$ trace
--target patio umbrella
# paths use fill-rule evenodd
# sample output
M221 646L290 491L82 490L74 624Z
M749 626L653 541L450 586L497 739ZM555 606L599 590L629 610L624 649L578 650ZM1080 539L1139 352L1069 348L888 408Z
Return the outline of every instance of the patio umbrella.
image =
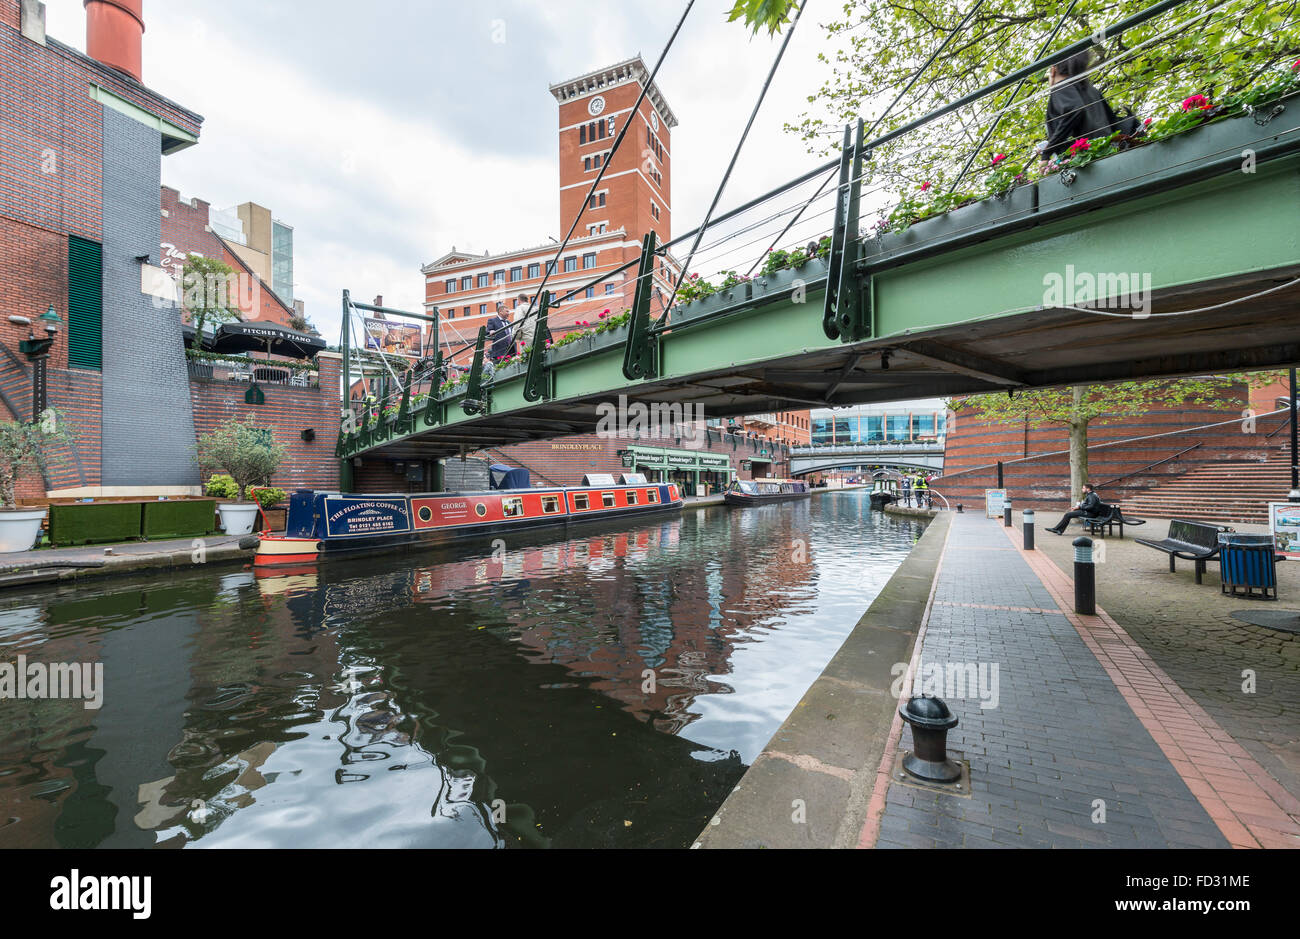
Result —
M272 323L240 323L222 323L207 346L212 352L230 354L254 351L260 351L289 358L308 359L325 350L328 346L323 338L299 332Z

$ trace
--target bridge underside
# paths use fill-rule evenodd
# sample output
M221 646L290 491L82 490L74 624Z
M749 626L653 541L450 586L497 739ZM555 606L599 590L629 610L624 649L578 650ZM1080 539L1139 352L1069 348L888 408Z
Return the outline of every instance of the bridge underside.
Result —
M790 472L792 476L803 476L811 473L832 471L844 467L883 467L912 470L927 470L933 472L942 472L944 457L941 453L934 455L892 456L870 455L848 455L833 459L824 457L804 457L792 456L790 462Z
M869 241L857 261L863 295L872 310L872 339L850 344L827 338L822 329L823 280L806 284L806 295L758 282L748 301L692 322L691 306L659 340L660 378L630 383L622 376L622 344L553 367L551 398L534 404L523 400L521 377L496 383L490 414L464 415L456 398L446 402L445 422L432 428L417 420L415 433L365 449L398 459L445 456L487 446L598 430L597 406L627 395L627 402L691 405L710 417L1008 390L1284 367L1300 361L1300 294L1300 264L1300 157L1292 150L1248 173L1224 171L1174 188L1151 186L1148 195L1127 191L1119 204L1101 191L1062 213L1058 180L1040 182L1030 217L948 245L920 246L872 257ZM1130 277L1129 291L1070 292L1078 274ZM1064 307L1093 306L1096 295L1109 304L1091 312Z

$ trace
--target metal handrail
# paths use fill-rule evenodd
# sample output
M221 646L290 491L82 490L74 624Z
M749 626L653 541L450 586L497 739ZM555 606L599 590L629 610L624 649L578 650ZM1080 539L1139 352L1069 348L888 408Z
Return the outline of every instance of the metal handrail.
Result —
M1161 460L1156 461L1145 466L1139 469L1112 479L1096 484L1098 488L1109 486L1120 481L1147 471L1165 463L1178 458L1185 454L1202 446L1202 442L1197 443Z
M1087 451L1169 436L1187 434L1212 428L1241 423L1241 417L1230 420L1206 424L1178 430L1089 445ZM1000 461L1003 466L1022 463L1054 456L1068 454L1072 451L1068 449L1052 451L1006 461ZM998 467L999 461L962 470L949 474L944 474L943 478L948 479L958 476ZM1256 417L1268 417L1282 413L1288 409L1277 409Z

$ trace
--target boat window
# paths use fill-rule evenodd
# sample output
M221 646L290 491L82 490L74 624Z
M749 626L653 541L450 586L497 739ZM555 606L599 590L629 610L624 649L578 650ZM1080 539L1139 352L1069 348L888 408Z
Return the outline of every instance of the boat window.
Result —
M603 492L602 495L603 507L614 507L616 504L615 493L611 492Z
M647 501L650 503L658 503L658 491L654 489L649 489L651 490L647 490Z
M574 503L576 509L585 510L589 508L589 498L587 494L583 493L574 495Z
M559 509L559 501L557 496L543 496L541 500L543 513L548 514L558 513Z
M508 518L522 516L524 513L522 498L517 497L503 499L502 503L503 511L503 515Z
M637 491L633 490L628 490L626 493L628 505L636 505L638 502Z

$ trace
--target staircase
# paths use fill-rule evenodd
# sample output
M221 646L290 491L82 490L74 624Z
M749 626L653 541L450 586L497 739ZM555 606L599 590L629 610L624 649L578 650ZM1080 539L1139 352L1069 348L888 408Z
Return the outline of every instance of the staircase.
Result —
M1140 494L1128 497L1123 503L1124 514L1140 517L1168 518L1177 517L1227 524L1232 523L1268 524L1268 501L1286 501L1290 486L1290 466L1285 458L1264 461L1238 461L1205 463Z
M559 484L539 471L534 467L515 457L508 457L496 448L486 447L477 452L485 455L492 462L512 466L517 466L527 470L534 485L539 481L543 482L548 486L558 486Z

